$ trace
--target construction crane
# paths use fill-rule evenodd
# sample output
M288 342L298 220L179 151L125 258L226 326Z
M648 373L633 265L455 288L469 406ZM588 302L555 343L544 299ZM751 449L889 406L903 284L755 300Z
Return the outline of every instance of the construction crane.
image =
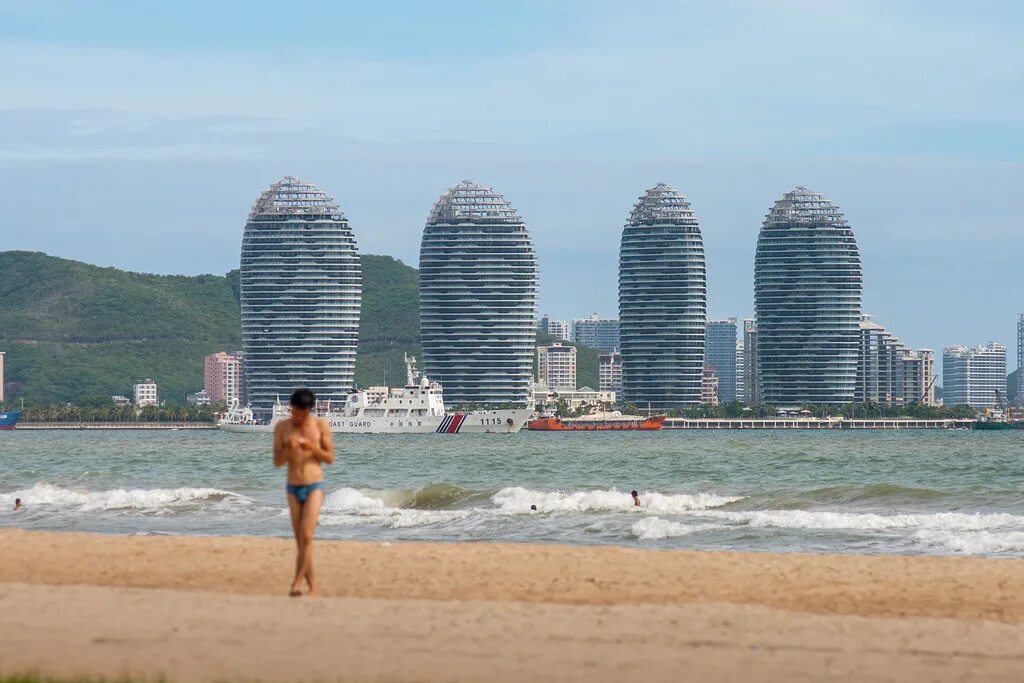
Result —
M930 381L927 385L919 398L918 403L920 404L924 404L925 400L936 381L938 376L933 374Z
M1003 419L1008 421L1012 419L1011 406L1004 392L999 389L994 389L998 406L1003 412Z

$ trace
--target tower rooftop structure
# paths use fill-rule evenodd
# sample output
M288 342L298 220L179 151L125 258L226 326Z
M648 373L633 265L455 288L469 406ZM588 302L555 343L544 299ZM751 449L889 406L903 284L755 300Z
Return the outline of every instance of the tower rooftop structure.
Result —
M334 220L346 220L344 215L335 201L312 183L290 176L286 176L268 187L255 202L249 216L250 220L264 220L289 217L328 218Z
M463 222L486 223L521 224L521 217L506 199L492 188L471 180L464 180L446 191L435 203L428 217L427 224L432 225L443 223L459 223Z
M698 225L696 217L685 197L665 183L659 182L645 193L634 206L629 218L629 224L634 226L673 223Z

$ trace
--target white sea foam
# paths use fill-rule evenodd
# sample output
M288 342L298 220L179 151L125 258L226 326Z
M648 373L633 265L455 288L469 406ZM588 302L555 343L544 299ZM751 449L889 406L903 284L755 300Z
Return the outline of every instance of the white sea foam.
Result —
M636 509L629 492L616 490L536 491L520 487L508 487L498 491L491 500L500 510L508 512L529 512L532 505L536 505L539 512L584 512L626 510ZM718 507L737 501L742 498L705 493L685 494L663 494L655 492L646 492L641 495L642 506L640 510L667 513L681 513Z
M234 499L240 501L249 501L243 496L222 489L184 487L180 488L128 489L119 488L102 491L77 490L46 483L38 483L31 487L0 495L0 503L4 506L12 505L15 499L20 498L27 508L46 507L60 509L71 509L81 512L119 510L159 511L209 500Z
M631 529L634 536L642 540L654 540L684 536L696 532L720 528L722 526L709 524L685 524L662 519L658 517L647 517L634 523Z
M1024 528L1024 517L1003 513L966 513L956 512L921 514L917 513L884 515L872 513L855 513L824 511L786 510L768 510L764 511L707 511L699 516L762 528L776 528L822 530L868 530L909 529L917 528L974 531L991 529Z
M988 554L1008 552L1024 552L1024 532L1020 531L999 532L986 530L976 531L956 531L928 529L922 529L913 534L912 541L919 544L959 553L970 554Z
M473 510L428 510L399 508L388 504L388 492L374 492L378 495L365 493L357 489L345 487L331 492L325 497L321 522L328 526L341 526L375 524L389 528L406 528L465 518L473 513Z

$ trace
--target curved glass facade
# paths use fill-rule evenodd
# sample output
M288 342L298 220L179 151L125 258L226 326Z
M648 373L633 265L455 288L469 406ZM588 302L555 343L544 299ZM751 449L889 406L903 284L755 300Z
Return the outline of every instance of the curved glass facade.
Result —
M532 241L524 223L507 201L491 188L467 179L450 189L434 204L423 233L420 256L420 312L422 345L426 373L443 386L445 399L448 404L507 404L524 405L528 402L536 337L538 270Z
M839 404L853 401L856 387L861 311L862 276L859 252L853 233L839 209L828 199L803 187L797 187L775 203L765 219L757 243L754 272L756 317L758 333L757 359L761 400L784 407L805 404Z
M269 412L278 396L284 403L297 386L310 388L320 400L344 401L352 389L359 328L361 297L361 267L355 239L347 219L333 200L312 184L287 176L264 191L253 206L243 235L240 277L244 363L250 404L254 411Z
M662 410L700 403L705 350L706 317L706 273L704 249L699 223L685 198L663 182L645 192L634 208L622 232L619 268L619 318L624 400L643 408Z

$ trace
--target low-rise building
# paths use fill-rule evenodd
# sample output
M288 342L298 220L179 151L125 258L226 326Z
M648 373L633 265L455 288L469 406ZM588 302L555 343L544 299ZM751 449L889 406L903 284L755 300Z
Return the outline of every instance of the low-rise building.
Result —
M115 405L119 407L132 406L132 399L126 396L120 395L113 395L112 400Z
M586 408L610 407L615 405L618 395L613 391L605 391L595 390L589 387L584 387L574 390L556 391L541 383L537 383L532 388L532 395L535 405L543 405L550 410L555 404L563 402L568 410L575 411Z
M159 404L157 383L150 379L146 379L136 383L133 390L133 402L136 407L142 407L150 405L157 405Z
M191 405L202 406L210 405L212 401L210 397L205 390L201 390L195 393L189 394L186 397L186 402Z

